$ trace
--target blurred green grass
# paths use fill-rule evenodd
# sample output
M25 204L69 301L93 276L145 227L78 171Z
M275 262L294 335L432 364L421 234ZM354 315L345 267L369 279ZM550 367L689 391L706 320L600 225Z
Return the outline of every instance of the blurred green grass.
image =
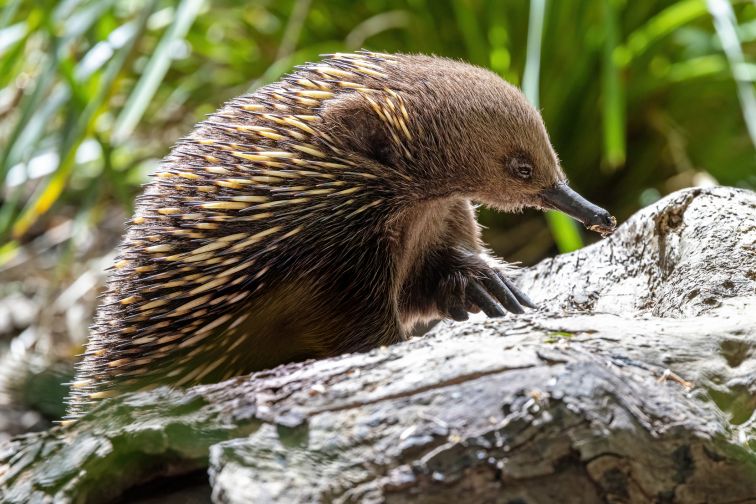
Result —
M755 188L756 100L754 96L756 24L756 6L753 2L703 1L544 0L501 2L493 0L370 0L362 2L313 0L250 1L166 0L8 0L0 3L0 177L3 183L0 213L0 262L24 242L45 231L56 218L72 218L96 227L104 206L118 204L128 209L146 175L179 137L227 99L279 78L295 65L318 58L319 53L367 48L384 51L421 52L460 58L488 67L522 88L541 109L556 148L575 188L622 218L671 190L712 180L728 185ZM562 215L549 215L547 223L534 213L512 217L483 212L487 241L506 258L531 262L550 253L577 249L588 236Z

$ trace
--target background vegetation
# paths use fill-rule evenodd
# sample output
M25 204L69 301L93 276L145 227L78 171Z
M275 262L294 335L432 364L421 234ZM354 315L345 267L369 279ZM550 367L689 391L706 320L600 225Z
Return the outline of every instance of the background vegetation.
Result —
M443 0L243 0L62 0L6 0L0 3L0 179L3 183L0 217L0 263L9 261L29 242L62 220L74 221L76 230L98 227L108 209L118 205L128 212L141 183L178 138L227 99L273 81L293 67L326 52L359 49L432 53L466 60L490 68L522 88L541 109L555 145L575 188L622 218L670 191L690 185L716 183L753 188L756 184L754 161L756 118L754 43L756 36L756 6L753 2L620 0ZM566 220L554 215L548 221L535 212L517 217L483 214L490 244L506 258L532 263L547 254L579 247L586 236ZM76 232L63 241L75 246Z

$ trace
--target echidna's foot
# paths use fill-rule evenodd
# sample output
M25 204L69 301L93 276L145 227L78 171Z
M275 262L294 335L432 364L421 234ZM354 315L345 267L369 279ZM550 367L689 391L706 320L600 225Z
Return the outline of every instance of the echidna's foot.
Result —
M501 272L485 263L477 257L473 261L475 265L465 272L457 271L456 281L448 280L442 284L446 287L441 290L438 303L441 311L451 318L457 321L468 320L468 312L476 313L482 310L488 317L502 317L507 311L518 314L525 312L523 307L536 308L535 304Z

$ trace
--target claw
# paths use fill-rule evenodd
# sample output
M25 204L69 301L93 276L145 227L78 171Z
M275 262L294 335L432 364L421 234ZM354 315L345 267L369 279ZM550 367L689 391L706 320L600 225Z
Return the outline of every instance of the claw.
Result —
M506 283L497 275L495 271L491 270L486 272L486 276L481 281L485 287L501 304L504 308L513 313L519 314L524 313L524 309L519 303L517 298Z
M496 299L489 294L477 281L473 281L468 284L466 291L467 298L478 306L488 317L500 317L505 315L505 311Z
M496 270L496 274L499 279L504 283L509 290L519 302L520 304L533 309L537 309L538 307L526 294L515 285L500 271Z
M448 309L448 313L451 318L456 321L464 321L468 320L469 316L467 312L463 307L459 306L455 306Z

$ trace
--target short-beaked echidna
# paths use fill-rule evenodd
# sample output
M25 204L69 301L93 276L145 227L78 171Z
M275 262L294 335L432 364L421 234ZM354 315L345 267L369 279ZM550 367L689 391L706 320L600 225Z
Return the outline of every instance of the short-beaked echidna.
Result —
M79 416L97 399L161 384L178 386L215 381L289 361L368 349L404 340L416 323L438 318L466 319L468 311L481 310L494 317L532 304L504 275L481 257L483 251L472 200L508 212L530 207L559 208L595 229L606 231L614 227L614 218L569 189L540 116L518 90L487 70L439 57L362 52L329 55L319 63L305 65L280 81L229 102L176 144L139 198L102 302L70 396L69 419Z

